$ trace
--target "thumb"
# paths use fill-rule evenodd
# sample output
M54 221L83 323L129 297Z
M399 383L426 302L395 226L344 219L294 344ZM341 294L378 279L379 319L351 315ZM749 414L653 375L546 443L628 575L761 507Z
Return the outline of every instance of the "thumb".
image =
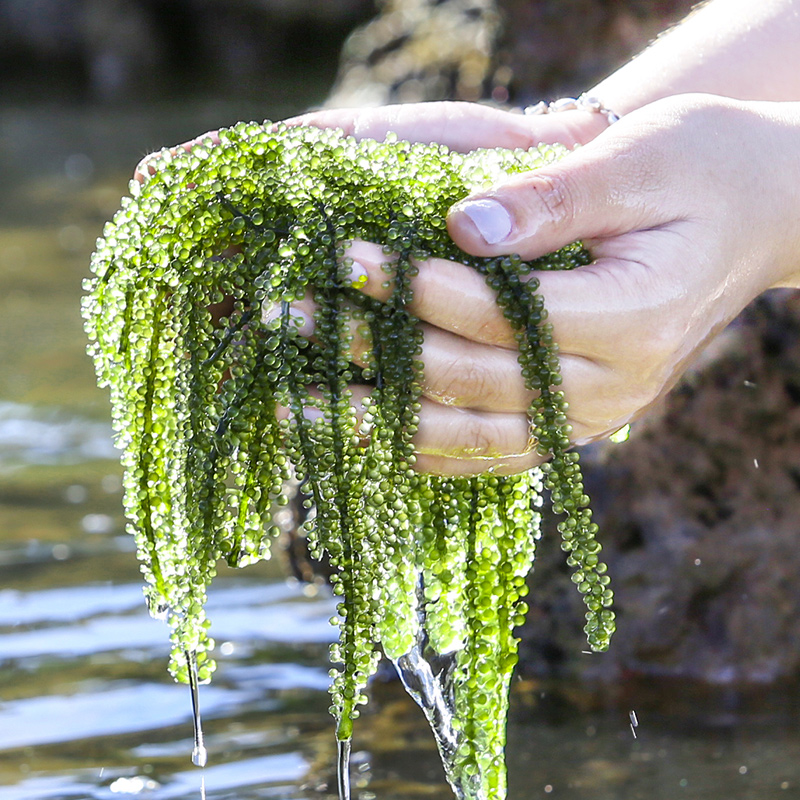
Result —
M657 225L670 219L665 196L658 192L664 181L659 179L657 166L646 156L650 148L640 147L629 137L622 137L610 129L595 140L556 163L541 169L517 175L485 192L468 197L451 207L447 221L450 236L459 247L470 254L484 256L518 253L525 259L536 258L580 239L603 238ZM622 121L613 127L622 128Z

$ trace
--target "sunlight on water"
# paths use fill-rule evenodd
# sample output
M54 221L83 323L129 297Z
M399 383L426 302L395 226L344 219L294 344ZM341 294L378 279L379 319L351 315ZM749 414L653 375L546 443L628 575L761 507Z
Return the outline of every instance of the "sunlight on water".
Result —
M35 408L15 403L0 402L0 472L12 466L61 463L76 464L97 459L117 460L119 456L112 443L112 432L110 424L92 421L68 414L56 408Z

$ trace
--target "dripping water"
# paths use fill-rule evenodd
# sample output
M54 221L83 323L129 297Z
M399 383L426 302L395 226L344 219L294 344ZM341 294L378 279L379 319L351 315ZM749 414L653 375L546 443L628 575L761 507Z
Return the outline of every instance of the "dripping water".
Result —
M481 789L480 776L476 773L466 773L459 766L457 759L459 741L457 716L455 704L455 685L458 655L458 650L440 655L427 646L427 636L423 627L418 634L416 643L409 652L393 661L405 689L423 711L434 734L446 778L458 800L487 800Z
M457 734L454 723L455 715L455 704L453 686L453 676L456 664L456 653L440 655L431 652L425 653L426 636L422 628L418 633L416 642L409 652L393 661L404 687L423 711L434 733L440 753L447 769L447 764L451 763L457 748Z
M338 763L337 776L339 800L350 800L351 795L350 790L350 767L351 739L337 740L338 750Z
M438 654L430 645L427 633L423 579L420 573L417 590L419 603L419 624L412 648L405 654L392 661L406 690L423 711L433 732L448 782L459 800L476 796L469 785L469 778L459 773L456 760L459 741L455 700L455 685L457 670L458 650Z
M199 705L199 698L196 653L187 651L186 653L192 702L194 737L194 745L192 755L192 761L195 766L204 767L207 762L207 751L204 744ZM203 784L203 797L205 788Z

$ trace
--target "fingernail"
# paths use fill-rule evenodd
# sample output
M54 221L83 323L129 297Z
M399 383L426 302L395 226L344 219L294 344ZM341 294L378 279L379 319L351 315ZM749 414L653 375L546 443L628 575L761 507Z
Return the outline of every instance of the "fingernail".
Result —
M315 332L315 321L313 317L302 310L291 307L290 312L291 322L296 326L298 334L304 337L309 337Z
M314 424L318 420L324 417L324 411L318 407L312 406L304 406L302 412L304 418Z
M363 264L353 259L345 278L345 282L349 283L352 288L361 289L368 283L368 273Z
M290 306L289 310L290 322L296 326L298 334L304 337L309 337L315 332L315 321L313 317L300 309ZM269 308L262 310L262 323L266 325L274 321L280 317L282 313L280 305L274 305Z
M481 238L489 245L497 244L505 240L512 231L512 220L510 215L501 203L491 199L483 199L464 202L457 208L471 220Z

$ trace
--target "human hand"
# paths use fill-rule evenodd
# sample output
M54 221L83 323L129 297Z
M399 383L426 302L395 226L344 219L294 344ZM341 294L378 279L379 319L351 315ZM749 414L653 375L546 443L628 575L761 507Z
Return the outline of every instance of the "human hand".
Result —
M670 388L700 349L756 295L770 286L799 286L795 253L799 252L795 190L800 172L796 155L797 108L791 104L739 103L709 96L683 96L660 101L632 114L559 163L508 182L451 210L450 233L463 250L483 256L517 251L530 259L580 238L589 246L596 262L575 272L538 274L558 343L574 441L579 444L606 436L645 411ZM421 319L425 335L423 401L416 444L420 453L417 465L423 471L452 473L521 471L539 462L528 440L527 408L531 397L521 380L511 331L484 282L470 267L433 259L420 265L412 311ZM321 112L300 121L336 124L357 135L381 136L381 125L395 128L400 136L428 140L436 130L455 147L490 145L491 126L483 127L486 111L467 112L460 104L429 104L424 108L446 112L446 122L405 115L400 109L363 112ZM380 247L357 241L349 252L367 279L363 290L381 300L386 276L380 267L386 259ZM486 223L490 202L501 203L510 213L510 223L495 225L487 240L479 236L475 221ZM501 112L508 126L499 143L520 146L527 118ZM354 328L353 358L358 361L368 344ZM533 119L538 123L581 112L567 112ZM368 390L355 387L355 402ZM458 119L472 120L463 131Z
M516 252L530 260L581 238L595 261L575 271L538 273L558 348L574 441L579 445L606 436L633 420L659 400L672 386L705 345L757 295L771 286L800 286L800 237L797 188L800 172L797 146L800 115L797 104L742 103L707 95L685 95L663 100L632 113L587 145L547 168L519 176L451 208L447 227L456 244L473 255L488 256ZM431 306L451 305L446 292L426 298ZM454 350L449 356L454 370L459 356ZM470 331L466 318L460 330Z
M493 470L499 473L523 471L542 461L530 439L526 411L533 397L521 381L513 333L481 278L475 271L441 261L430 264L426 274L438 284L430 290L433 295L445 290L451 299L456 296L450 284L457 275L458 294L466 308L472 303L472 297L480 298L487 317L485 330L473 338L459 336L460 318L451 326L441 317L446 308L426 309L422 281L416 281L416 298L410 310L431 323L423 322L426 369L423 381L422 412L415 442L418 453L417 466L421 471L457 474ZM318 112L289 122L335 125L358 137L384 138L389 129L405 140L446 142L453 149L468 150L480 146L529 147L542 142L559 142L569 145L588 140L607 125L603 117L586 111L570 111L551 116L528 116L469 103L434 103L367 110ZM387 260L380 247L361 242L354 244L350 256L360 261L360 275L371 277L363 290L381 300L388 298L382 264ZM313 328L313 303L307 301L294 305L303 333L310 334ZM134 178L141 183L155 172L154 155L142 159L135 172ZM353 359L363 364L368 345L354 324ZM170 149L173 154L182 148L189 151L200 142L218 144L216 131ZM450 381L447 373L451 368L446 355L457 350L460 368ZM352 395L356 404L368 393L369 388L354 386ZM215 319L231 309L230 297L218 309L212 309ZM481 380L483 374L492 380L488 383Z
M456 243L468 253L485 256L516 252L530 260L581 238L595 257L592 264L572 272L537 273L558 344L573 440L580 445L606 436L645 412L672 387L701 349L757 295L771 286L800 286L796 187L800 174L796 145L800 115L791 104L740 103L712 96L688 95L660 101L630 115L584 148L537 172L517 176L490 191L456 205L449 214L449 230ZM531 466L537 459L526 440L526 410L531 398L519 374L511 331L481 278L469 267L434 259L418 265L413 312L421 319L425 335L423 391L427 400L420 414L418 469L437 472L514 471ZM381 300L383 255L378 247L358 241L349 252L369 276L364 290ZM354 358L369 345L354 333Z
M426 103L384 106L372 109L332 109L313 112L285 120L290 125L306 124L321 127L336 127L358 139L369 138L381 140L391 131L400 139L416 142L444 144L456 151L463 152L483 147L528 148L542 144L558 143L570 148L589 141L606 128L608 122L600 115L582 110L572 110L552 115L526 115L476 103L456 102L433 102ZM142 183L155 172L154 161L163 151L145 155L134 170L134 179ZM190 152L199 142L219 144L218 131L210 131L182 144L166 149L174 155L180 148Z
M529 148L544 144L561 144L569 148L588 143L606 128L608 123L604 116L580 108L554 114L530 115L475 103L442 101L425 103L394 105L363 109L329 109L309 113L286 120L289 125L309 124L319 127L334 127L355 138L383 140L390 131L400 139L415 142L443 144L455 151L464 152L480 148Z
M514 333L481 276L471 268L440 259L430 259L413 282L414 296L409 310L420 319L424 337L422 360L424 367L419 427L414 438L418 471L446 474L470 474L493 470L496 474L517 473L542 462L530 438L527 412L534 394L525 387L520 371ZM531 116L474 103L439 102L364 109L333 109L302 115L286 123L341 128L346 135L382 140L390 131L402 140L442 144L461 152L483 147L530 148L542 143L559 143L569 147L588 142L608 125L603 116L580 109L555 114ZM389 295L384 268L387 257L379 245L356 241L347 253L354 261L360 289L377 300L387 300ZM353 362L364 365L371 344L355 321L351 324ZM293 305L302 332L309 336L313 330L314 303L309 298ZM369 392L368 387L352 386L356 406Z

